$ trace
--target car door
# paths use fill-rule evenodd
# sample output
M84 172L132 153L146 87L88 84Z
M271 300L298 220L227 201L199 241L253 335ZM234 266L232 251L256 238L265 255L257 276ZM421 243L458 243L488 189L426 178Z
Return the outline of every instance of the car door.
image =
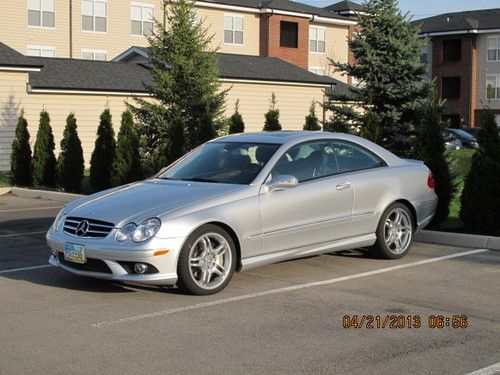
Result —
M299 182L297 186L276 191L268 191L267 186L263 184L260 194L260 210L261 214L263 253L268 253L285 250L299 248L310 245L319 244L347 237L351 218L351 214L354 195L351 183L346 174L339 175L331 140L304 143L290 148L275 165L268 179L268 183L278 176L295 176Z
M348 174L350 179L355 197L352 212L352 220L349 235L351 237L373 233L375 232L381 212L379 212L385 208L380 205L387 200L391 190L391 182L390 171L385 162L374 153L360 145L352 142L337 140L333 142L333 147L339 167L339 172Z

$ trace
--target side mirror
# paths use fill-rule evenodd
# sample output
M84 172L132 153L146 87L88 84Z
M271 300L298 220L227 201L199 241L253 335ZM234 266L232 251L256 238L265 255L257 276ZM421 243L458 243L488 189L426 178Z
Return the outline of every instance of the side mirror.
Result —
M268 192L276 191L280 191L285 189L297 187L299 183L296 177L289 175L278 175L266 184L267 188L268 188Z

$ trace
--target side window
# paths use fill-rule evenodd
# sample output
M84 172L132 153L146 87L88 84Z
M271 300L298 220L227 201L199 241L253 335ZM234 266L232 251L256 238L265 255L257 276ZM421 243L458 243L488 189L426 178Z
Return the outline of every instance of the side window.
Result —
M358 145L348 142L336 141L332 143L333 150L338 164L338 169L340 173L361 170L379 167L385 165L384 161L371 152Z
M320 142L311 142L292 147L283 155L277 163L272 173L273 177L279 175L290 175L295 177L301 182L331 175L338 173L337 163L331 141L322 141Z

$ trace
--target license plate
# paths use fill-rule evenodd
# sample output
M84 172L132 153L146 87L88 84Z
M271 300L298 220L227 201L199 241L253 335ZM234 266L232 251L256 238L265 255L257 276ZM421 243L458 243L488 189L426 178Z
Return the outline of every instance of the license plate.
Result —
M79 263L82 264L86 262L86 259L83 245L69 244L65 244L64 247L64 256L65 260L75 263Z

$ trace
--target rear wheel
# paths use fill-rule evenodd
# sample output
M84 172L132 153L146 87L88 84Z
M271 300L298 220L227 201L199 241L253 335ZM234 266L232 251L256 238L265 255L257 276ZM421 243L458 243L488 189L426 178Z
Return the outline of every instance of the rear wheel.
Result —
M381 217L376 233L377 239L375 244L372 248L372 253L378 257L389 259L397 259L403 257L409 250L411 246L413 237L413 225L412 214L406 205L400 203L394 203L388 207Z
M201 227L196 230L189 236L182 249L179 257L178 266L179 287L192 294L199 295L205 295L214 294L225 288L230 281L234 272L236 264L236 253L234 243L230 235L221 228L217 226L209 224Z

